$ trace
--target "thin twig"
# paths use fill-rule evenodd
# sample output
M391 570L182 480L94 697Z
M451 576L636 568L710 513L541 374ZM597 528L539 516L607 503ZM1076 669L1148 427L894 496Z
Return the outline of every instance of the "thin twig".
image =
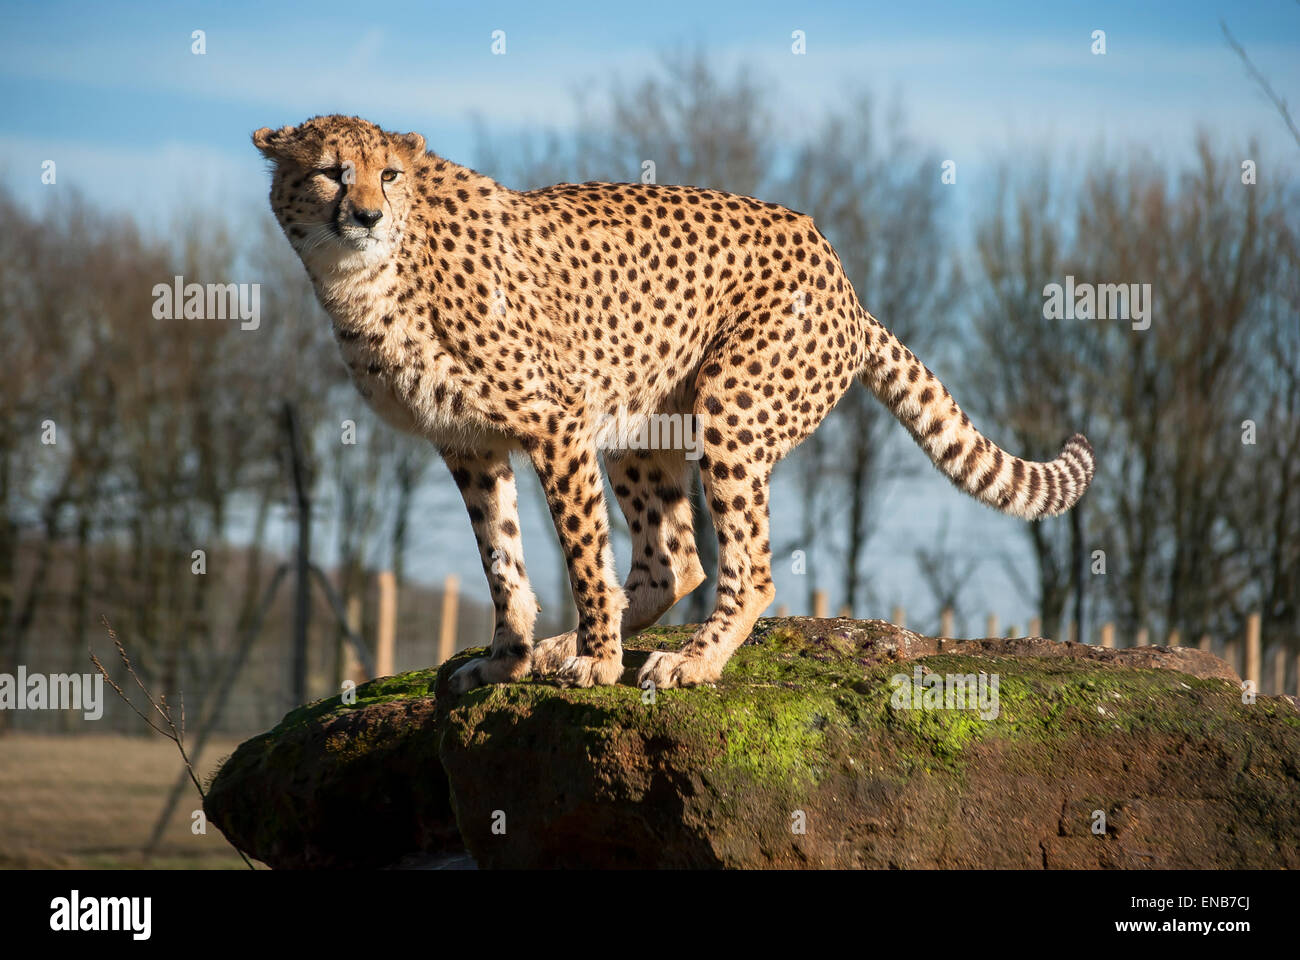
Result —
M106 617L101 616L101 620L129 675L134 679L147 700L157 714L162 717L167 729L162 728L136 706L112 677L92 650L90 654L90 660L107 683L130 708L150 727L176 744L190 778L203 801L207 801L206 796L184 745L184 727L185 719L183 693L179 699L180 720L179 725L173 720L171 708L164 695L154 698L135 670L119 638ZM235 848L249 869L256 869L241 850Z
M1294 139L1300 146L1300 132L1291 116L1285 99L1276 93L1267 79L1255 66L1244 49L1234 38L1225 22L1221 19L1220 24L1228 44L1243 62L1248 73L1276 108Z

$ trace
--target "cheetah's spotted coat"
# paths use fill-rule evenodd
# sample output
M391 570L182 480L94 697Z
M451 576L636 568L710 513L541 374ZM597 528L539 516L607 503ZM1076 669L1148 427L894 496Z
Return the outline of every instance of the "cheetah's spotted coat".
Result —
M694 414L704 437L700 471L720 546L716 609L682 651L652 654L637 680L662 688L713 681L774 595L770 566L768 483L773 466L816 427L857 377L881 399L957 486L997 509L1029 519L1062 513L1078 501L1094 474L1092 448L1076 434L1051 463L1033 463L1008 455L980 434L931 372L858 302L836 254L809 217L762 201L695 187L597 183L564 184L522 194L428 152L419 134L393 135L355 117L331 116L252 136L257 147L274 162L271 207L313 280L357 388L383 418L438 445L465 500L495 604L496 622L490 655L463 667L452 680L456 691L542 672L570 685L610 684L622 675L621 639L649 626L704 579L693 540L689 464L682 450L605 450L606 468L633 537L632 568L622 589L616 580L598 457L601 415ZM537 605L525 573L510 452L522 448L540 477L566 558L579 620L576 632L532 644Z

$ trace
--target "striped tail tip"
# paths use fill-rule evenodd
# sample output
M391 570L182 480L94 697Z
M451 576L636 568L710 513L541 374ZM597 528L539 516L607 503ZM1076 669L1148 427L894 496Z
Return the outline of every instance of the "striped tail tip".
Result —
M1054 468L1056 476L1056 495L1050 498L1044 497L1038 509L1030 515L1030 519L1060 515L1074 506L1087 490L1095 474L1095 456L1091 444L1083 434L1076 433L1065 442L1059 455L1048 467Z

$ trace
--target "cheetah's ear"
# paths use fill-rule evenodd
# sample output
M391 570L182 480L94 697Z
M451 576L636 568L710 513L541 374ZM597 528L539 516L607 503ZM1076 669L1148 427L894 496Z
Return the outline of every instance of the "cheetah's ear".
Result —
M417 156L423 154L426 149L426 142L424 137L417 133L407 133L396 138L411 149Z
M286 126L277 131L265 127L257 130L252 134L252 141L259 151L269 159L278 160L282 158L296 128Z

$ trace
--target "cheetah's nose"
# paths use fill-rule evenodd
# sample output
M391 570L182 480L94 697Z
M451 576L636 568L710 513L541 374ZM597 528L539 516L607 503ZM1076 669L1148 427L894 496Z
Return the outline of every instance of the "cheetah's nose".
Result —
M367 228L372 228L383 216L382 211L377 209L374 210L362 209L357 208L352 211L352 218L357 222Z

